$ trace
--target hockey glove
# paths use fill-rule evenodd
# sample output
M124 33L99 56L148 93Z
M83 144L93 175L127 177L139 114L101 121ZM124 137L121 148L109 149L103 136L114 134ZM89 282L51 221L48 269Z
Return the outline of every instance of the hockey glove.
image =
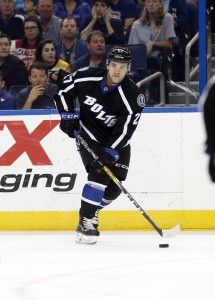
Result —
M59 115L61 115L60 129L65 133L71 138L75 138L74 131L78 131L79 129L79 115L75 112L63 112Z
M115 149L109 148L105 148L105 149L99 157L91 163L90 167L90 171L95 171L98 173L99 173L103 170L103 166L111 167L119 158L119 154Z
M209 160L209 173L212 181L215 182L215 156L211 156Z

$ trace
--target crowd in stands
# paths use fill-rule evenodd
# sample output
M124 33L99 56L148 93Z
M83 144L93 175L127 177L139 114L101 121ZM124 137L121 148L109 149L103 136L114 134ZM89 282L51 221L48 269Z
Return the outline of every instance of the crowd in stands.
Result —
M185 48L189 40L198 30L198 0L59 0L0 0L0 90L1 94L0 103L0 109L50 108L55 106L49 98L56 90L59 81L68 73L74 72L80 68L89 66L105 68L106 56L106 45L146 44L147 54L147 67L153 72L157 70L165 72L162 68L163 53L167 50L171 52L173 58L172 65L177 72L172 72L172 79L176 81L184 81ZM12 93L14 86L24 87L22 90ZM208 5L215 7L214 0L208 0ZM155 92L154 98L159 97ZM151 99L156 101L160 99Z

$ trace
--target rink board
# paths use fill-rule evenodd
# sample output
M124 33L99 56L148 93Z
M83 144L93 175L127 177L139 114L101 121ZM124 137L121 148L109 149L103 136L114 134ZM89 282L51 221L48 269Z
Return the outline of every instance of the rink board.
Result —
M59 128L59 116L55 110L39 111L28 111L0 112L0 229L4 230L25 229L58 230L75 229L77 224L82 188L86 181L86 173L82 164L73 139L69 139ZM182 229L215 229L215 203L214 198L215 186L210 182L207 170L208 157L204 153L205 133L201 114L196 108L151 108L144 111L132 140L132 155L128 178L124 184L127 189L157 225L165 229L179 223ZM101 230L150 230L151 226L134 206L126 196L123 194L105 210L101 212L100 225Z
M75 230L78 223L78 211L53 212L49 211L43 212L36 212L0 212L0 217L1 221L0 226L0 230ZM146 212L156 224L159 227L163 229L168 229L174 227L176 224L180 224L181 230L215 230L215 211L183 211L177 210L173 211L169 210L157 211L153 210L151 211L147 210ZM99 230L145 230L149 231L154 229L138 211L121 211L101 211L99 218Z

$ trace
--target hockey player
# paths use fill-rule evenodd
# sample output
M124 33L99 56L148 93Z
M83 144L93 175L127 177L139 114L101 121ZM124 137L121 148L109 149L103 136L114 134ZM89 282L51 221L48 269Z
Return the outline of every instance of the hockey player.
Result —
M114 47L110 52L107 59L107 69L88 68L80 69L72 75L67 75L64 79L58 95L55 96L56 105L61 116L60 129L71 137L74 137L74 130L78 130L80 135L86 140L88 144L98 156L98 160L94 160L84 147L80 146L79 150L84 165L88 174L88 181L83 188L80 211L76 242L95 244L99 235L98 226L98 211L109 204L119 196L121 191L118 187L103 170L101 164L108 166L118 179L122 181L126 179L130 158L130 146L129 142L136 128L144 106L145 106L145 99L140 90L127 76L131 62L131 56L128 48ZM69 116L74 109L74 101L77 96L80 104L80 117L79 124L75 121L69 120Z
M206 145L206 152L209 156L209 173L212 181L215 182L215 104L214 100L215 88L215 74L209 81L201 96L199 101L200 105L203 110L203 113L206 131L207 136Z

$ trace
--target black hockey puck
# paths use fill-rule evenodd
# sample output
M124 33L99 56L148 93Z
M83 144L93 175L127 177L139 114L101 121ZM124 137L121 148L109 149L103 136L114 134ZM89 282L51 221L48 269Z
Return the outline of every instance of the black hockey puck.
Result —
M159 247L162 248L168 248L169 246L169 244L159 244Z

